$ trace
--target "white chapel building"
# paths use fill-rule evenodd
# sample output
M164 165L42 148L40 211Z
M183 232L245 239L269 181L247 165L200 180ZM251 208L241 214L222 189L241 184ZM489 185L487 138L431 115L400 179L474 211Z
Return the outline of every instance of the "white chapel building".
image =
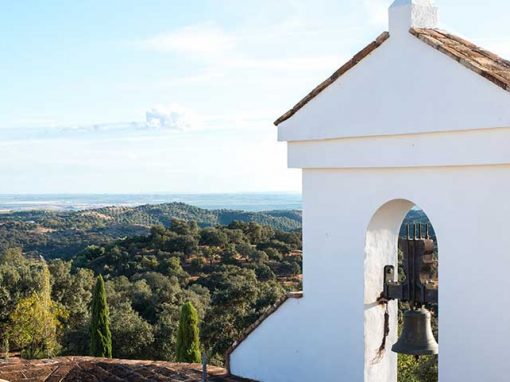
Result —
M510 382L510 62L482 49L463 39L437 28L437 9L431 0L396 0L389 10L389 32L384 32L290 110L277 120L279 140L288 142L288 167L303 169L303 293L293 294L261 319L228 352L229 369L232 374L264 382L395 382L397 378L397 355L388 349L378 362L373 362L383 334L384 308L375 302L382 291L384 265L396 263L399 229L406 214L415 206L422 208L433 224L437 237L440 255L439 296L439 379L443 382ZM389 345L396 342L396 303L391 301Z

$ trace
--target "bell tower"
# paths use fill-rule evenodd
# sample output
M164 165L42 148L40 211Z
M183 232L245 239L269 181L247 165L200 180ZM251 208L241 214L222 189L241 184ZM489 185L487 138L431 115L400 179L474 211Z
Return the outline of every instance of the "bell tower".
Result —
M233 374L263 382L335 382L342 381L397 382L397 356L390 348L397 343L397 302L391 298L385 307L378 301L385 281L402 282L385 277L385 266L396 267L401 224L409 212L417 205L430 217L440 248L439 290L428 289L424 298L405 298L406 301L425 302L437 299L440 305L439 381L492 382L505 380L510 373L507 351L510 335L508 325L493 324L510 315L510 293L493 293L508 290L510 264L508 227L510 182L510 63L460 37L437 29L437 7L429 0L396 0L389 9L389 32L383 32L277 119L278 139L287 143L289 168L302 169L303 221L303 292L300 298L288 298L262 318L237 343L230 355L230 370ZM405 341L403 349L410 352L423 344L427 352L433 353L437 350L428 330L419 342ZM428 314L416 311L419 317L409 314L408 329L428 328ZM386 284L395 288L389 297L416 293L422 285ZM386 351L378 352L386 332Z

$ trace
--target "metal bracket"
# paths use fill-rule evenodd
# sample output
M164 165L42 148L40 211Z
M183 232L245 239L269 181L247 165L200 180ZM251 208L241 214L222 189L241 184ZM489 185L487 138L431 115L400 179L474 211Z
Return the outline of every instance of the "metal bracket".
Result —
M404 302L409 302L412 307L417 306L422 306L428 304L434 304L438 302L438 287L437 278L433 277L437 266L437 261L433 256L435 249L435 242L429 236L429 231L427 226L426 236L422 238L422 229L420 224L419 230L414 224L414 234L412 238L409 234L411 228L407 227L408 237L404 239L399 239L399 247L403 253L402 266L405 278L402 282L395 281L395 268L391 264L384 267L384 279L383 291L381 297L387 300L397 299Z

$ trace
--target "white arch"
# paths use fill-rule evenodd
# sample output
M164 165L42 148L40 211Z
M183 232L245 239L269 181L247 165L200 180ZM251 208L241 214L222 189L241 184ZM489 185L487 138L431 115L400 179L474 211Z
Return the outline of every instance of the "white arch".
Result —
M383 338L384 328L384 307L378 305L376 301L382 291L383 279L383 269L385 265L392 265L397 266L398 239L401 226L406 214L416 205L412 202L404 199L396 199L386 203L375 212L367 228L366 235L364 266L364 302L365 306L364 321L365 365L365 382L397 382L397 355L389 350L391 346L397 339L397 304L394 300L388 304L390 319L390 332L386 340L386 350L380 359L378 355L378 350Z

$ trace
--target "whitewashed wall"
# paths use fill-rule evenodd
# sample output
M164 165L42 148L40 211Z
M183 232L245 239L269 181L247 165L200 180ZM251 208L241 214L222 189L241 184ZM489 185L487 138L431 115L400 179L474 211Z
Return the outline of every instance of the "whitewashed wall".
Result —
M401 170L304 170L305 235L304 296L301 300L290 300L250 336L233 354L231 365L233 374L254 378L266 382L314 382L363 381L365 371L364 322L365 309L382 309L365 305L363 285L366 229L373 215L380 206L393 199L410 200L422 207L431 219L440 242L440 381L505 381L510 372L506 349L510 340L510 327L506 321L510 313L510 294L503 292L510 287L508 272L510 268L510 238L507 221L510 214L510 166ZM380 375L375 381L387 381L388 376Z

